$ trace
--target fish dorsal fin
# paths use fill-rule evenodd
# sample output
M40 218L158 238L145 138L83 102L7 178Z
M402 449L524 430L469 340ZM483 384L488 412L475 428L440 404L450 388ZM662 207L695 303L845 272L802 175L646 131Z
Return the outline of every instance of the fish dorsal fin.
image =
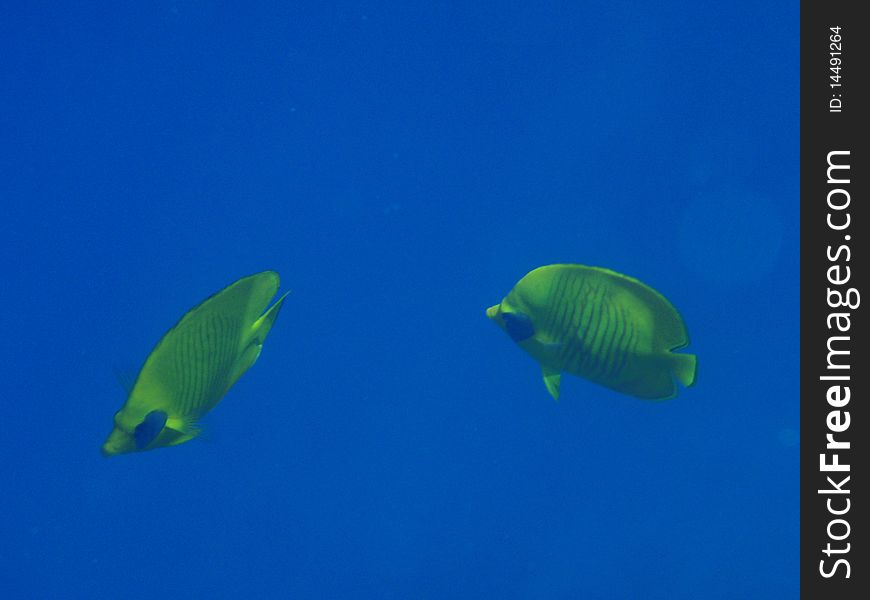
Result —
M233 366L233 370L229 382L230 387L256 362L262 350L262 345L276 319L285 299L289 293L289 291L283 295L258 319L254 323L251 327L251 333L253 340L249 346L243 351Z
M242 279L234 285L240 285L239 293L249 298L245 322L255 322L260 319L272 299L277 293L280 281L276 272L266 271ZM279 308L286 294L276 303ZM277 308L274 313L277 315Z
M282 306L284 301L290 292L288 291L281 296L266 312L255 321L252 327L254 337L260 345L262 344L272 327Z
M244 277L213 294L192 308L165 334L152 353L160 350L161 345L172 340L172 335L177 331L209 314L231 315L243 322L252 323L259 319L269 302L278 291L279 279L277 273L269 270L249 276Z
M559 371L547 366L542 366L542 370L543 380L546 387L551 396L556 400L558 400L560 395L560 391L561 375Z

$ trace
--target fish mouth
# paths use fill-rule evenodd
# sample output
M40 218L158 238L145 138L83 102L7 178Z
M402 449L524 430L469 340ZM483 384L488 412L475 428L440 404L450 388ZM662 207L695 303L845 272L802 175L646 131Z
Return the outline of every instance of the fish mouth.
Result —
M107 457L115 456L123 452L122 451L117 442L118 441L113 440L110 435L110 439L107 439L103 444L100 449L102 456Z
M136 450L131 437L115 427L101 447L101 454L105 457L115 456Z
M490 319L495 320L499 315L500 304L497 304L486 309L486 316Z

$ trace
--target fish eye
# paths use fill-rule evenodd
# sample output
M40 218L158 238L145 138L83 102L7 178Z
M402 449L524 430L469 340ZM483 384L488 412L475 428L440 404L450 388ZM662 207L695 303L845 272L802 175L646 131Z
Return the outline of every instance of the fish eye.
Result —
M535 329L530 317L524 313L502 313L502 318L509 336L516 342L520 342L532 337L535 333Z
M159 435L162 431L167 421L167 412L156 410L149 413L135 429L133 433L135 444L138 449L143 449L153 442Z

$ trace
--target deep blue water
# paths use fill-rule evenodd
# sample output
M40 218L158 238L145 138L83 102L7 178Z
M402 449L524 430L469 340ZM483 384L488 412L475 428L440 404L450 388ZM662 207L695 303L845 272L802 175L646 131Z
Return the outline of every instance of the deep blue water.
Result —
M61 4L4 3L0 13L0 242L6 264L0 298L3 427L0 437L0 594L5 598L728 598L796 598L798 589L798 4L794 2L671 2L457 3L231 3L165 2ZM563 380L561 402L548 397L536 365L484 316L528 270L557 261L601 265L638 277L669 297L685 317L700 366L697 384L666 403L646 403L569 376ZM206 438L164 450L104 459L98 451L125 396L112 370L136 370L157 340L188 308L244 274L276 269L290 295L258 362L205 420Z

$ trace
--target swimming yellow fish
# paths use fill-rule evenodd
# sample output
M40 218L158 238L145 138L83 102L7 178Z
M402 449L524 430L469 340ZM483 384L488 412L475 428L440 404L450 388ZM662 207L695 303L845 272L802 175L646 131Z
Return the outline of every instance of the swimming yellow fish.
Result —
M500 303L487 309L487 315L523 349L541 364L545 384L550 394L558 400L562 371L574 374L613 389L642 399L659 400L671 398L678 392L675 379L685 386L692 386L696 375L696 355L672 353L688 344L688 335L681 316L664 296L634 278L603 268L566 264L557 264L537 268L523 277Z
M279 276L276 272L266 271L239 280L210 297L186 313L177 324L164 335L146 360L123 407L114 415L114 428L102 448L102 454L109 456L175 445L188 441L197 435L196 421L215 406L242 374L253 365L286 297L286 293L264 313L279 287Z

